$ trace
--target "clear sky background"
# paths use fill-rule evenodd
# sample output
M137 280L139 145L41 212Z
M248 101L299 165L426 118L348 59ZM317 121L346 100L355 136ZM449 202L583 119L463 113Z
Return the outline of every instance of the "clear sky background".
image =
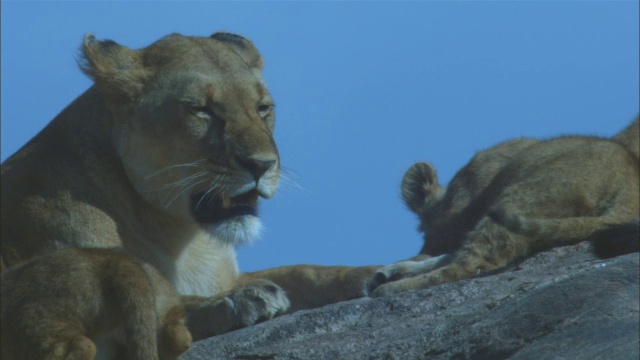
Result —
M135 48L143 47L171 32L207 36L218 30L239 33L253 40L265 58L265 77L277 105L276 137L284 167L299 186L283 184L273 200L264 202L261 209L267 230L261 239L239 250L240 268L247 271L297 263L362 265L384 264L416 255L423 240L416 230L417 220L400 202L399 185L405 170L415 161L424 160L434 163L444 184L478 151L503 140L521 136L549 137L566 133L610 136L625 126L639 111L638 1L448 2L52 2L1 1L1 153L3 161L39 132L53 117L92 84L78 69L75 60L84 32Z

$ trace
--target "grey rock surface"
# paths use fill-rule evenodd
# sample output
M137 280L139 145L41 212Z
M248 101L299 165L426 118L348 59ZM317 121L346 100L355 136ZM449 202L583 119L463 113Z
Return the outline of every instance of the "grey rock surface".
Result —
M544 252L501 271L476 278L385 298L364 298L283 316L261 324L197 342L182 356L181 360L212 359L256 360L262 359L478 359L640 359L640 320L639 257L638 253L605 260L596 259L590 252L587 243Z

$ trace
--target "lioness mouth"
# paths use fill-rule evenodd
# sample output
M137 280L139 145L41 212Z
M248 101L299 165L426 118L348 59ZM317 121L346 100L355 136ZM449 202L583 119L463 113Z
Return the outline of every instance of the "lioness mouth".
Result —
M248 192L232 197L228 193L218 194L208 194L204 190L191 194L191 210L197 222L205 224L210 224L223 221L230 218L243 215L257 215L257 202L259 195L255 189Z

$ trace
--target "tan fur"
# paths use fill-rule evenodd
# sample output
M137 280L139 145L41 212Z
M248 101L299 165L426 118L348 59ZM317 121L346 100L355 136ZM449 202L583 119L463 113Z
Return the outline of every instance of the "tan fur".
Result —
M457 173L446 190L439 185L434 167L427 163L417 163L408 170L402 183L402 193L406 203L420 217L420 228L425 234L425 244L420 253L431 256L445 256L435 261L429 258L390 265L379 270L368 284L372 296L382 296L408 290L414 290L466 278L502 267L516 260L550 247L580 242L613 225L630 224L640 215L640 162L638 158L638 118L631 125L611 139L574 136L561 137L543 141L523 139L503 143L477 154L470 163Z
M1 312L2 339L1 352L2 360L65 359L93 359L98 351L93 339L100 342L121 341L122 350L133 360L173 359L188 349L191 343L191 336L185 324L185 315L180 298L168 281L153 267L136 261L120 251L67 249L40 256L2 273ZM124 334L124 339L117 339L117 334Z
M612 137L612 140L620 144L631 152L635 157L640 158L640 116L635 118L627 128Z
M188 325L195 340L270 318L287 310L316 306L364 295L361 283L373 273L374 267L348 271L341 267L286 267L248 274L239 274L236 262L235 247L254 238L260 231L260 221L253 211L258 197L269 198L274 195L278 182L280 162L273 136L275 118L271 96L261 79L262 58L250 40L232 34L217 33L209 37L169 35L141 50L134 50L110 41L97 41L91 34L84 38L82 69L96 81L94 85L71 104L31 141L2 164L1 242L3 268L10 268L23 260L58 249L119 247L159 270L184 297ZM289 297L301 303L290 304ZM289 275L299 281L291 283Z

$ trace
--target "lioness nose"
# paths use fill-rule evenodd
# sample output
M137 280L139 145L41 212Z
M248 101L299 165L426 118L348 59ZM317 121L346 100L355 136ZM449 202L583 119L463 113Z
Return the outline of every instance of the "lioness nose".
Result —
M272 159L267 159L249 158L247 159L240 159L239 161L242 166L246 169L253 175L255 180L258 181L271 167L275 165L276 160Z

